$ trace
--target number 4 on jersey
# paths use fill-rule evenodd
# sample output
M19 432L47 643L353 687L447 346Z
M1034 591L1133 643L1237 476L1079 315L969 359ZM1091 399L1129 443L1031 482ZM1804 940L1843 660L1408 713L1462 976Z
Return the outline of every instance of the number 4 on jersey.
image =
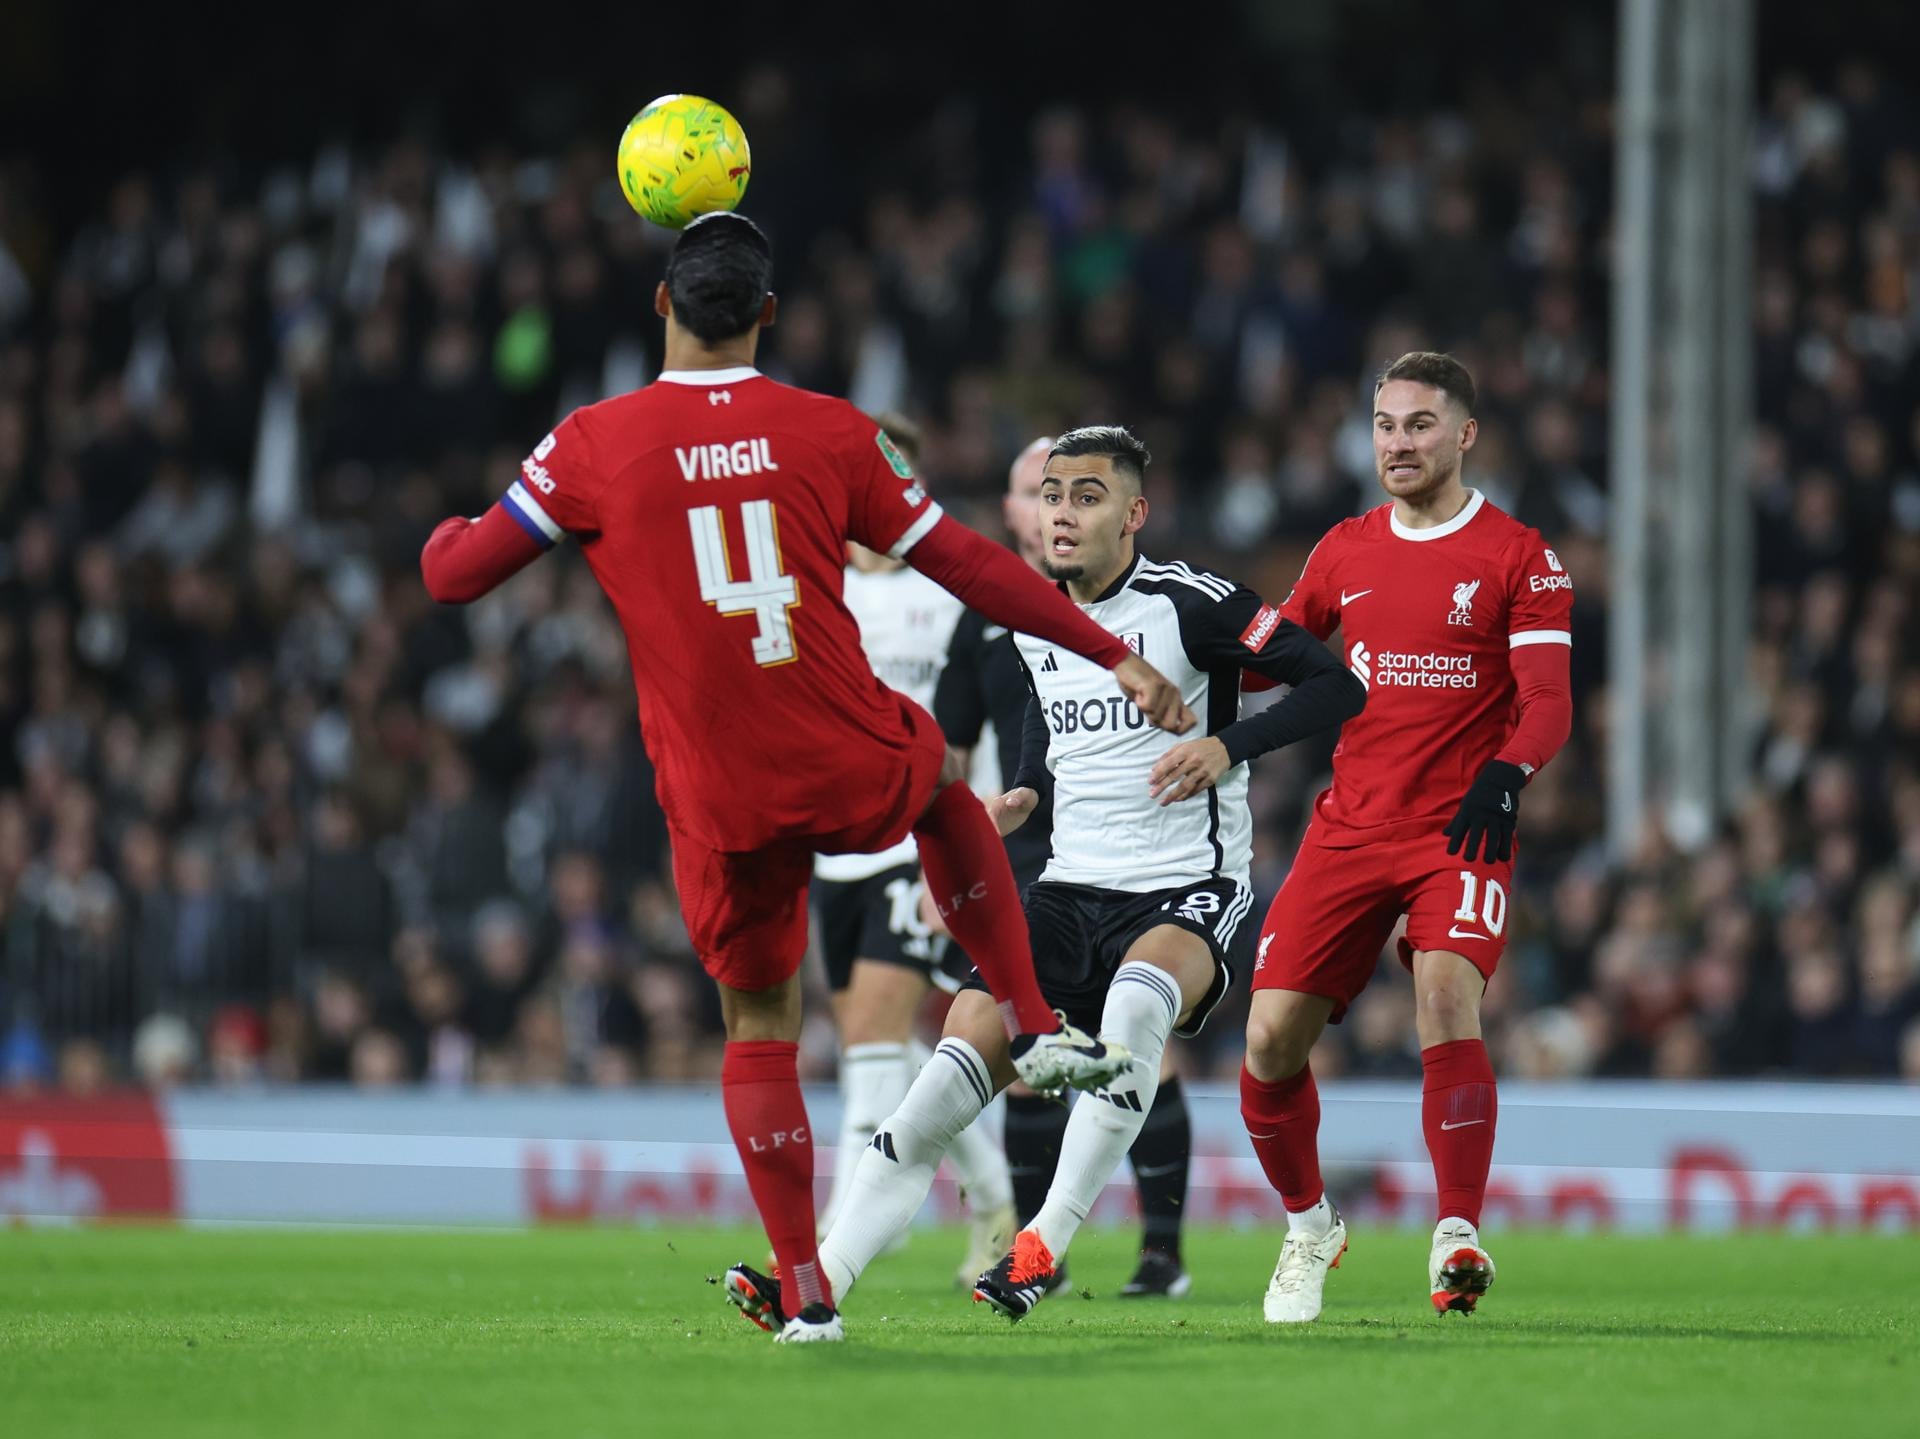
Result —
M718 506L690 508L688 515L702 600L717 607L722 616L755 615L761 628L752 643L755 663L767 667L788 663L798 658L789 608L800 603L796 578L782 573L773 502L757 499L742 504L742 527L747 543L748 575L744 580L733 578L723 519Z

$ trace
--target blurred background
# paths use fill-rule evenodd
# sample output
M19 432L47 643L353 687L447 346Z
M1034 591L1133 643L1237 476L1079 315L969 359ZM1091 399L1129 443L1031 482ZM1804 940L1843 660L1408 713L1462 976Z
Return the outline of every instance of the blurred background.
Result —
M0 1082L17 1094L328 1082L457 1090L697 1080L718 1074L718 1010L679 921L620 633L586 567L564 549L470 610L430 603L416 556L439 517L483 510L560 413L649 381L661 357L649 300L671 237L637 220L613 184L612 142L642 102L673 89L712 95L739 115L754 148L747 211L773 236L782 317L761 351L769 374L919 420L928 487L992 534L1007 464L1029 438L1082 422L1126 422L1151 445L1149 552L1214 566L1278 598L1327 526L1377 502L1365 405L1375 369L1408 348L1453 350L1479 381L1481 436L1466 477L1552 542L1576 581L1573 741L1527 791L1509 951L1487 1005L1496 1067L1512 1078L1920 1077L1920 128L1901 3L1221 4L1201 26L1144 29L1046 6L944 13L938 45L900 17L836 23L791 5L631 23L550 6L493 25L448 2L281 17L13 0L0 17ZM1312 1060L1321 1076L1417 1076L1409 985L1392 962ZM1264 759L1254 773L1260 901L1278 886L1330 753L1325 745ZM1231 1079L1241 1047L1234 1012L1179 1054L1191 1077ZM813 1029L803 1062L831 1076L832 1035Z

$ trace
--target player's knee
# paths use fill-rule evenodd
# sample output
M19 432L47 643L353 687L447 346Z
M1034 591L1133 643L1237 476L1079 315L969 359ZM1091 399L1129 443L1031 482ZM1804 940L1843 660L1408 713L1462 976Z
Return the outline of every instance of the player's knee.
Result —
M943 1038L956 1038L966 1041L987 1064L996 1092L1011 1083L1016 1077L1011 1064L1008 1036L992 995L965 988L955 998L949 1009L943 1029Z
M896 1004L857 1001L845 1010L841 1025L841 1040L843 1047L861 1044L890 1043L905 1043L912 1035L913 1009Z
M930 983L915 969L880 961L859 958L852 966L850 983L835 1011L843 1045L904 1042L911 1037L914 1020Z
M1257 1078L1270 1082L1292 1077L1307 1063L1314 1037L1312 1028L1297 1011L1256 1008L1249 1016L1246 1034L1247 1062Z
M1423 1045L1479 1036L1479 995L1462 985L1443 981L1433 981L1418 986L1416 992L1416 1020Z
M736 1043L769 1040L790 1041L799 1039L802 1018L798 979L789 979L766 989L753 991L737 989L723 984L719 986L723 1022L728 1039Z
M1183 1022L1188 1018L1192 1009L1207 995L1215 980L1217 967L1206 941L1187 930L1173 926L1162 926L1151 931L1127 950L1126 961L1150 964L1174 981L1181 994Z

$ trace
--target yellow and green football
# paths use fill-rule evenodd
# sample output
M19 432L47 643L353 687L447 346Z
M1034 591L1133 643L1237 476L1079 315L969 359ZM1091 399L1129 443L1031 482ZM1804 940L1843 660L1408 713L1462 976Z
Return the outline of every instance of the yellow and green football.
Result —
M633 117L620 139L617 155L617 171L623 193L634 209L646 219L673 230L682 228L703 213L735 210L744 196L751 173L749 142L733 114L713 101L695 95L669 94L654 100Z

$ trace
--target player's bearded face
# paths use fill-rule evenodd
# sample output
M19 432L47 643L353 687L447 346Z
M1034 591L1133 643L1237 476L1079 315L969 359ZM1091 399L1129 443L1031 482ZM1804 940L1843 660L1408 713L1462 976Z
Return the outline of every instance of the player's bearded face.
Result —
M1415 500L1447 487L1459 471L1466 417L1439 390L1405 381L1394 381L1382 387L1377 397L1373 433L1377 475L1384 489L1397 499Z

